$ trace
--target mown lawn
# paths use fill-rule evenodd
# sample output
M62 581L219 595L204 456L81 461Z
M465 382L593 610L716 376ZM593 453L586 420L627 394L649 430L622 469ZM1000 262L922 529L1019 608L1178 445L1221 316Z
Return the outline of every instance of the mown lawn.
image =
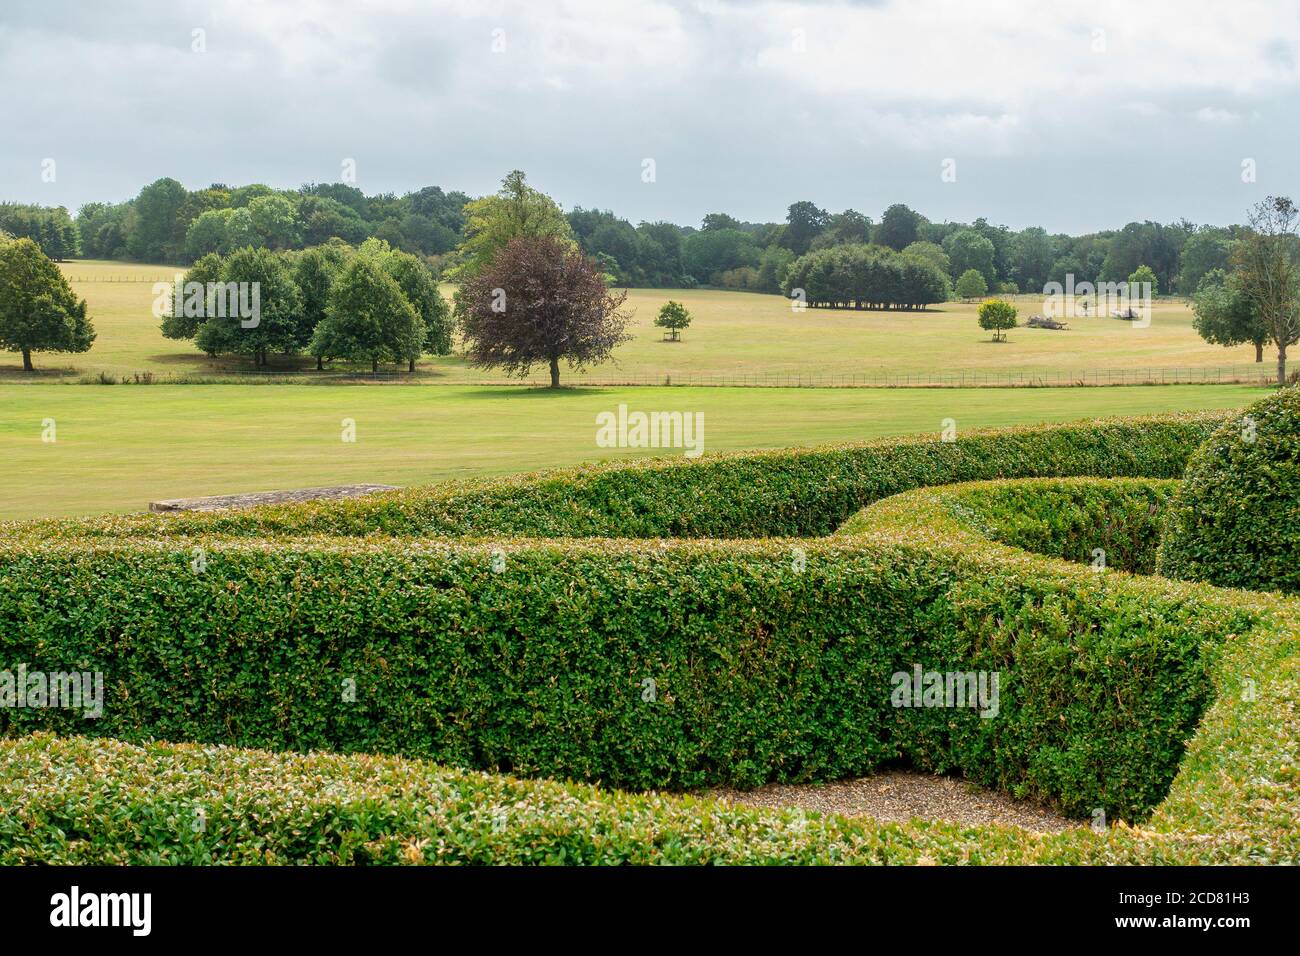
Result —
M596 415L625 403L633 410L704 412L705 453L746 448L800 446L940 430L946 417L965 428L1243 406L1263 395L1265 390L1238 386L1176 386L1055 389L962 389L587 388L558 390L484 386L421 387L404 385L308 387L293 385L0 385L0 519L141 509L154 499L364 481L408 485L474 475L501 474L608 458L682 453L597 447ZM343 419L355 420L357 441L342 441ZM52 418L56 442L42 442L45 420Z

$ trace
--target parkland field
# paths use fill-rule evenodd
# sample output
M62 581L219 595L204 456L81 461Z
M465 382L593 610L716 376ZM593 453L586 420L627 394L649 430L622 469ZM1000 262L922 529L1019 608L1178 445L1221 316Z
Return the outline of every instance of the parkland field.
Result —
M1252 347L1223 348L1205 343L1193 329L1191 311L1183 299L1157 299L1149 328L1106 317L1075 317L1066 331L1016 328L1005 343L995 343L976 325L975 303L947 302L924 312L881 312L810 309L795 314L782 296L718 290L631 289L625 307L633 313L632 340L615 351L615 362L577 373L564 369L565 384L870 384L886 381L902 384L986 384L1008 375L1046 384L1097 383L1154 380L1188 381L1192 374L1212 379L1255 370ZM70 381L101 374L119 379L143 374L157 379L258 381L247 359L205 356L190 342L164 339L152 311L154 282L172 280L181 267L73 260L62 265L77 295L87 300L98 336L89 353L37 355L38 381ZM456 354L445 357L425 356L412 380L425 383L505 382L499 371L471 368ZM695 318L680 342L666 342L652 318L669 298L684 303ZM331 381L337 374L316 374L311 358L271 357L271 370L307 382ZM0 353L0 381L28 381L15 354ZM1042 299L1025 295L1016 298L1021 323L1043 309ZM1258 368L1267 377L1268 361Z
M62 268L88 303L98 336L88 354L36 354L37 373L21 373L16 354L0 354L0 520L140 510L155 499L359 482L413 485L464 477L505 474L614 458L683 454L681 449L603 448L596 443L596 415L618 409L703 414L705 452L803 446L915 433L939 433L947 418L963 429L1246 406L1265 392L1241 384L1051 389L694 387L689 382L834 384L881 373L920 380L940 369L973 376L1021 375L1040 370L1128 369L1140 380L1145 369L1187 369L1252 368L1251 349L1224 349L1201 342L1181 301L1158 302L1148 329L1108 318L1076 319L1066 331L1015 329L1008 343L994 344L976 325L973 305L952 302L922 314L810 310L795 315L782 297L723 291L633 290L626 305L635 312L634 339L615 352L618 362L578 375L564 369L564 384L583 386L555 391L480 383L505 381L497 373L469 368L459 356L425 358L415 376L397 373L376 383L364 375L314 372L309 359L272 358L273 375L251 375L246 360L206 357L189 342L164 339L151 310L154 282L173 278L178 269L164 266L69 261ZM666 343L650 320L669 297L684 302L695 316L681 343ZM1042 308L1026 299L1019 303L1023 317ZM350 420L356 441L343 440Z

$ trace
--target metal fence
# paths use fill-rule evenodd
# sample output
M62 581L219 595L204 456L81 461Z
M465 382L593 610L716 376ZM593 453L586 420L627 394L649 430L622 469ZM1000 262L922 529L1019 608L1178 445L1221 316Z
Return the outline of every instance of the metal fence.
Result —
M173 280L177 272L184 274L187 269L179 268L165 276L161 275L145 276L136 275L116 276L96 276L92 277L68 275L67 280L72 283L144 283L169 282Z
M796 388L985 388L1098 387L1126 385L1221 384L1239 383L1268 385L1276 381L1276 369L1272 362L1244 365L1070 369L1042 369L898 372L883 370L856 373L772 372L745 374L664 373L627 375L616 372L562 374L563 385L603 387L638 386ZM272 377L311 381L366 380L442 385L549 385L549 374L537 374L521 380L470 368L425 366L415 378L404 371L371 372L368 368L335 368L325 372L266 369L232 369L214 374L235 377Z

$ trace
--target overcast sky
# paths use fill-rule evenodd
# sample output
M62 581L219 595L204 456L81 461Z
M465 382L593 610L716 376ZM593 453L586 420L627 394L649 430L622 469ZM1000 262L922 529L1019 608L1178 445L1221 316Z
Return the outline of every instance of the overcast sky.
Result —
M367 0L77 2L2 0L0 21L0 198L57 205L126 198L157 177L173 176L189 187L259 181L279 187L338 180L344 159L355 159L358 186L369 193L436 185L481 195L515 167L564 205L610 208L627 218L696 224L710 210L758 221L781 220L789 203L806 198L834 212L851 206L877 220L888 203L906 202L937 221L975 219L1073 232L1119 226L1130 220L1241 222L1248 204L1270 192L1300 196L1300 10L1297 3L1225 0L765 2L757 0L530 0L526 2ZM955 160L956 182L943 182L944 160ZM1257 181L1242 182L1245 161L1253 160ZM54 183L41 180L46 159L54 159ZM646 159L654 160L654 182L642 181Z

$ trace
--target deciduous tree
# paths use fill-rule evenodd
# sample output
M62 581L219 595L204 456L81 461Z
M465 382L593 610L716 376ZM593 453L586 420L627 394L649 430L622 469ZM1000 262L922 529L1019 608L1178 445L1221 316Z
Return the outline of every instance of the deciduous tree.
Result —
M332 285L326 317L316 329L310 347L311 353L319 357L370 361L372 372L377 372L379 363L409 361L411 356L419 353L424 336L423 322L395 280L374 259L358 255L347 264Z
M24 371L34 371L31 352L44 351L78 353L88 351L95 337L85 301L77 299L63 274L32 239L0 240L0 349L21 352Z
M1004 300L996 299L990 299L981 304L978 311L978 322L981 328L993 332L993 341L1006 341L1006 330L1016 327L1017 309L1010 303Z
M1203 276L1193 301L1193 327L1208 342L1228 347L1249 343L1255 346L1257 362L1263 362L1263 347L1269 340L1269 334L1251 300L1241 289L1239 279L1228 275L1221 269L1214 269Z
M655 325L669 330L672 341L680 341L680 332L689 326L692 318L685 306L674 300L670 300L661 307L655 320Z
M608 360L614 348L632 337L625 332L629 316L620 310L627 292L612 292L605 283L602 269L561 237L551 236L511 239L485 268L465 281L457 295L457 311L470 361L478 367L500 367L509 375L526 376L536 363L549 366L551 387L559 387L561 359L576 369Z
M462 261L455 271L456 277L465 278L486 267L498 250L515 238L553 237L572 243L572 232L569 222L553 199L528 184L522 171L514 170L503 179L501 189L494 195L472 201L465 206L464 238L458 249Z
M1297 217L1300 212L1289 197L1268 197L1253 208L1249 216L1250 230L1234 244L1232 258L1241 290L1252 303L1278 352L1277 378L1279 386L1286 385L1287 348L1300 339L1300 252L1297 248Z
M976 269L970 268L961 274L955 285L955 292L960 298L967 299L975 298L985 295L988 291L988 286L983 275Z

